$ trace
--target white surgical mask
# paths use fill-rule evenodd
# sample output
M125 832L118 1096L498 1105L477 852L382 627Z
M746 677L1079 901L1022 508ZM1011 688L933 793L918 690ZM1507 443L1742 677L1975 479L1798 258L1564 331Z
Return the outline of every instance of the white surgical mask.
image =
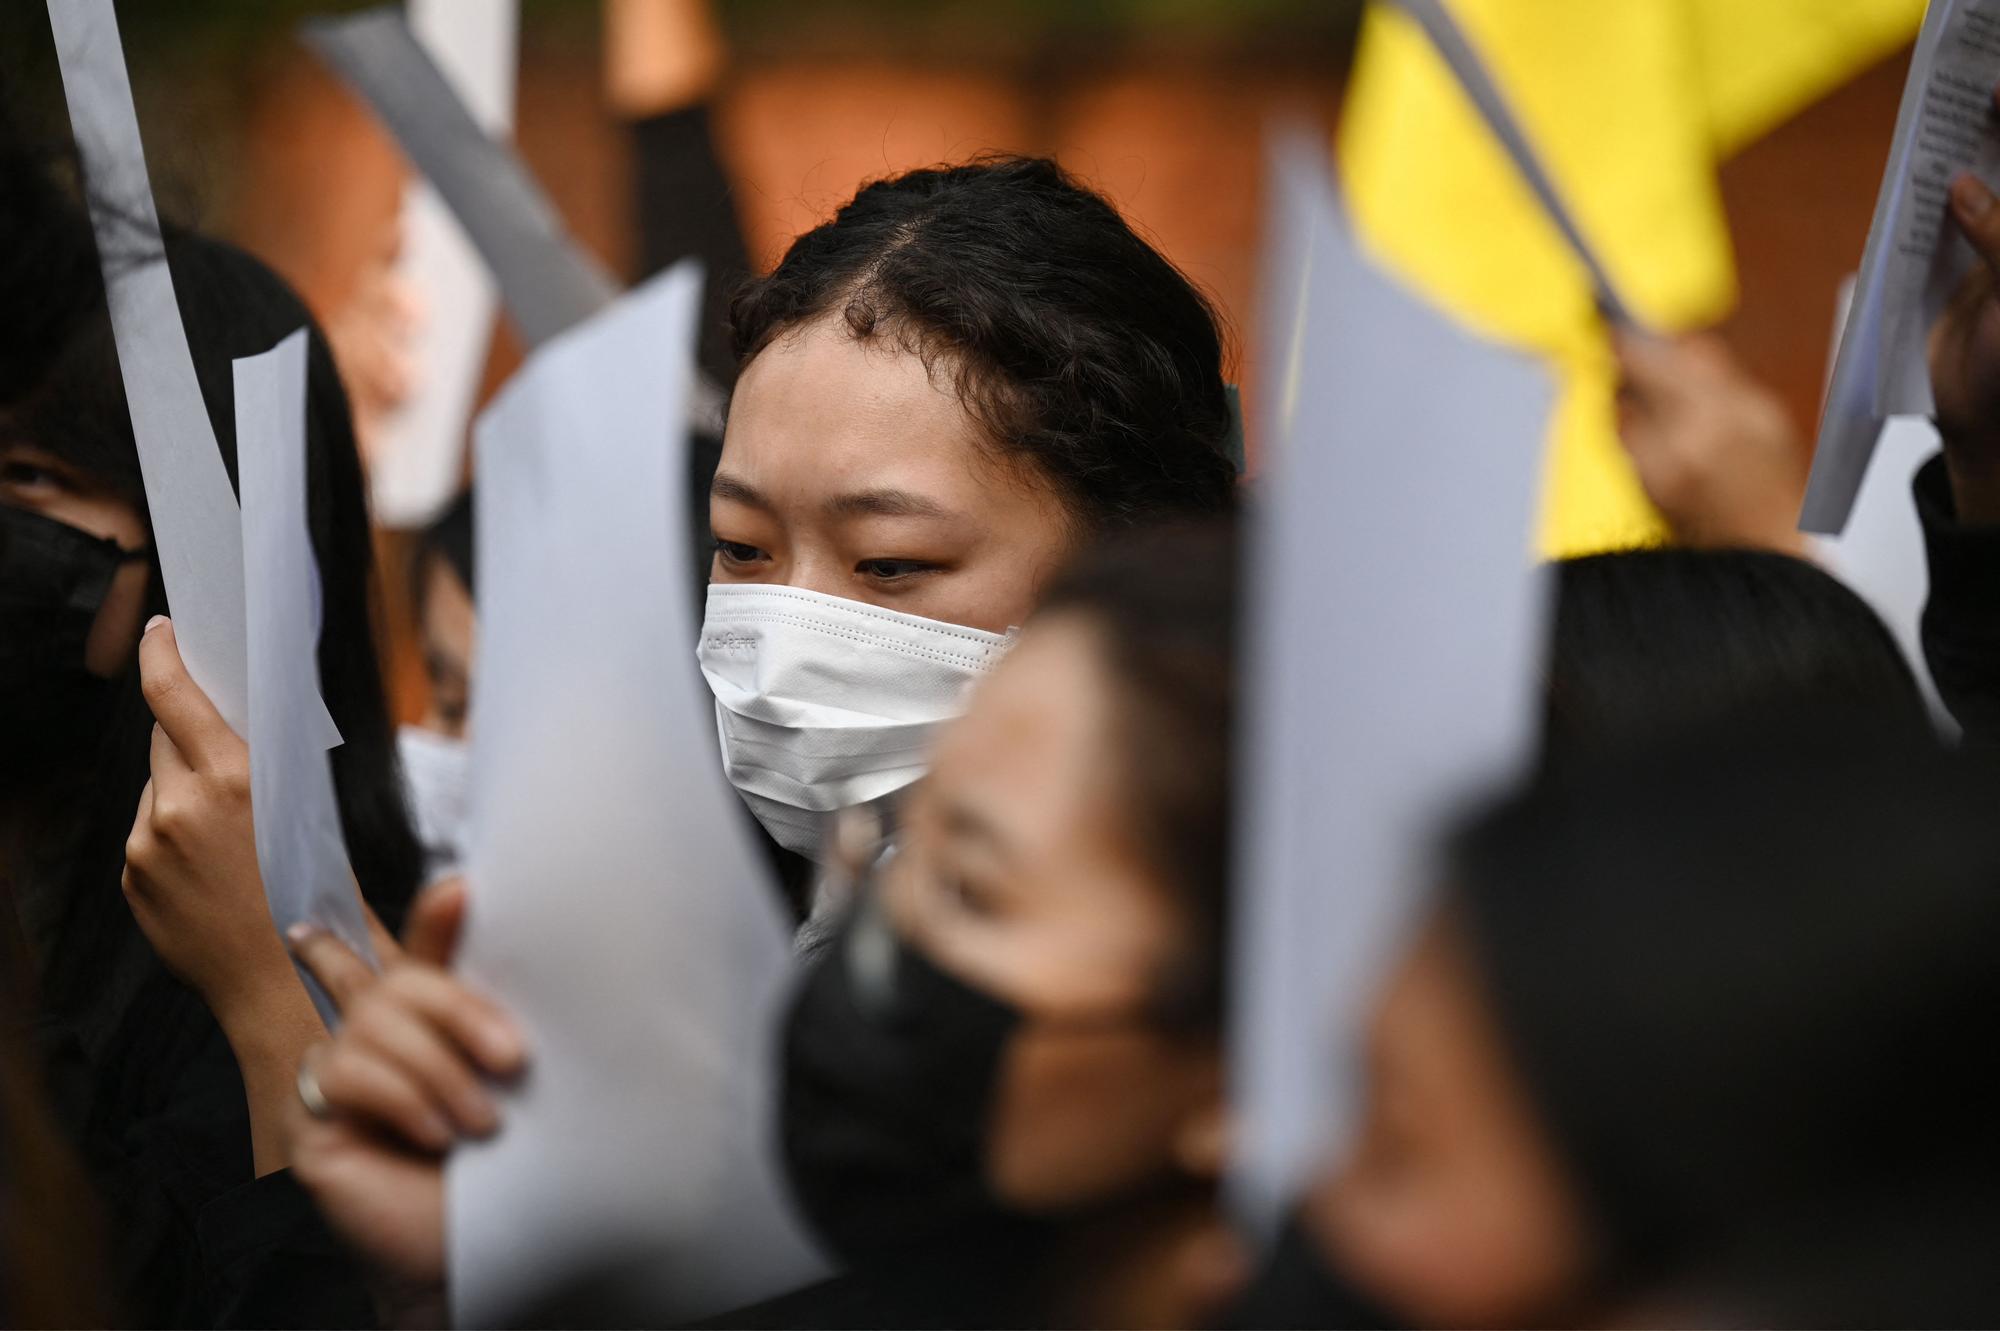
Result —
M826 817L839 809L884 800L922 776L937 728L961 713L967 688L997 662L1011 638L783 585L711 584L708 592L698 660L717 702L718 727L726 773L765 829L784 847L807 856L817 853Z
M420 727L405 725L398 730L397 742L407 801L419 841L425 852L427 882L456 872L462 862L467 811L468 749L465 740L451 738Z

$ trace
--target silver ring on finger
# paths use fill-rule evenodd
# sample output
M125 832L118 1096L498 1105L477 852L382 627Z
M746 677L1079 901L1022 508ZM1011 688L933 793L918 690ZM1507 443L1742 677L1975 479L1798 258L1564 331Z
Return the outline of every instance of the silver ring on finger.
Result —
M303 1064L297 1074L296 1087L299 1098L309 1115L318 1120L327 1120L333 1116L333 1111L320 1086L315 1072L311 1064Z

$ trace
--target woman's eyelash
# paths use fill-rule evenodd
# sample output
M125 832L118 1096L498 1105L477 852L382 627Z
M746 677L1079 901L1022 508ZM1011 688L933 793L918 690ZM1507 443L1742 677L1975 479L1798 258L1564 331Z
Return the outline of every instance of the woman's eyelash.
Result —
M919 560L887 559L863 560L856 569L865 575L883 580L892 580L915 576L919 574L937 571L939 566Z
M0 482L24 486L42 484L61 485L64 479L52 469L32 463L22 462L11 462L0 466Z

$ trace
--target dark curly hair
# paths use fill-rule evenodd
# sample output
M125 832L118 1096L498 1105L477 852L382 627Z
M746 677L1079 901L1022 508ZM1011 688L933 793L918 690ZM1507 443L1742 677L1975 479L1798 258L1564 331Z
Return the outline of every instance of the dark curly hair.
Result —
M1046 158L992 157L957 166L917 170L866 185L834 218L797 238L773 273L745 284L732 303L733 340L741 365L782 335L835 312L857 339L889 338L953 376L956 393L998 448L1031 461L1086 528L1103 529L1166 516L1222 512L1231 502L1236 472L1227 452L1232 413L1223 378L1223 339L1213 307L1177 269L1135 233L1111 205Z

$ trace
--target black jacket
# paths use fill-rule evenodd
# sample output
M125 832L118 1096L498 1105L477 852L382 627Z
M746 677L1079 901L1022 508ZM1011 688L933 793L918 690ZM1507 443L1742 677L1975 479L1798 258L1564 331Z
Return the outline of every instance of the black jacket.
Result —
M1958 521L1945 462L1941 455L1924 464L1912 485L1926 545L1931 586L1921 626L1925 657L1942 699L1963 729L1967 746L2000 747L2000 525L1970 526Z

